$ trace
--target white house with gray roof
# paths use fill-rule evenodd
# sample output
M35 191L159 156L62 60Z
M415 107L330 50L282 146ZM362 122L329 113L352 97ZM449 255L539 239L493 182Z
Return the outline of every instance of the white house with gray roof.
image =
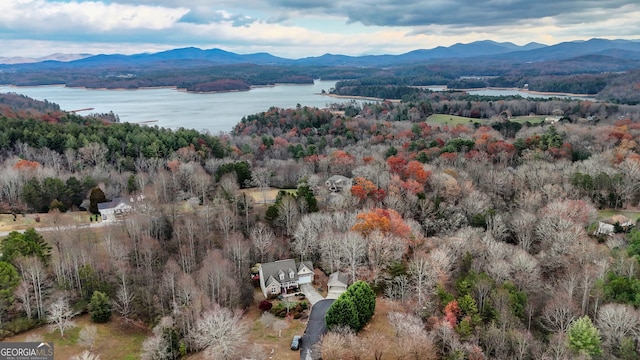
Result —
M307 261L297 263L292 259L288 259L267 263L261 264L259 271L260 285L263 294L266 298L271 294L287 293L290 289L296 289L303 284L311 284L314 278L313 267L312 263Z

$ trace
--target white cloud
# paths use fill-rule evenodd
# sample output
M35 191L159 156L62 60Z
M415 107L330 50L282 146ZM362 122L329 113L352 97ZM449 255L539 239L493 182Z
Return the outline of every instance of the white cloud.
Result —
M600 2L592 2L578 11L563 1L543 0L548 5L561 4L548 16L509 16L509 24L466 16L472 7L452 8L453 4L467 4L476 0L431 1L428 6L434 11L444 4L449 21L431 22L402 26L392 20L401 14L411 14L414 8L424 10L419 0L404 1L376 0L377 5L358 0L343 3L294 0L215 0L0 0L0 42L4 56L23 55L37 50L11 46L16 40L41 41L44 45L37 55L42 56L54 52L122 53L149 52L187 46L206 48L216 47L240 53L266 51L278 56L295 58L333 53L351 55L391 53L397 54L417 49L423 49L482 40L510 41L520 45L532 41L553 44L561 41L584 40L594 37L613 38L640 38L640 5L629 0L614 0L618 6L605 10ZM389 18L380 25L363 25L372 22L348 20L352 10L364 17L362 8L377 8L370 16ZM530 1L492 0L502 4L518 3L526 7L538 4ZM456 23L456 17L462 16L472 20ZM517 13L515 8L501 10ZM562 12L569 8L575 10L570 13Z
M42 0L26 0L8 1L0 1L0 27L16 30L36 31L45 30L63 31L67 29L82 29L89 32L103 32L115 30L132 30L139 29L158 30L170 28L183 16L188 13L189 9L184 7L172 8L159 6L131 5L90 1L86 2L71 1L67 2L53 2Z

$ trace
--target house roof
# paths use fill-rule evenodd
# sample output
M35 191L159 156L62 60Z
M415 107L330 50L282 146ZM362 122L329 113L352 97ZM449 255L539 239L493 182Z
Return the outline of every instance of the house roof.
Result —
M327 285L330 287L333 286L348 286L349 282L349 278L348 278L347 274L338 271L333 273L332 273L329 277Z
M120 197L117 197L108 202L98 203L98 210L104 210L114 208L123 203L126 203L125 199Z
M265 282L265 287L270 287L274 282L279 288L280 284L273 276L269 276Z
M269 279L270 276L279 281L280 277L279 278L280 273L285 273L285 280L290 281L298 281L298 274L296 265L294 259L287 259L285 260L280 260L275 262L265 263L261 264L262 273L265 279ZM289 275L290 271L294 273L294 277L290 279Z
M308 261L303 261L305 262L299 262L298 265L298 272L300 272L304 269L302 268L305 267L310 271L313 272L313 267L312 262Z

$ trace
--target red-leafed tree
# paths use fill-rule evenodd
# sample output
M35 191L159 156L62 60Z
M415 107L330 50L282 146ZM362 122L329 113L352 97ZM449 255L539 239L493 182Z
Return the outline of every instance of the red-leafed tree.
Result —
M423 185L426 183L431 173L425 170L423 164L417 161L411 161L406 164L404 172L405 179L410 179L414 180Z
M444 311L444 315L445 319L452 327L456 326L458 321L462 314L462 312L457 301L458 300L453 300L446 305Z
M390 156L387 160L386 162L390 169L391 173L398 174L400 175L404 173L404 169L406 164L407 164L406 160L400 157L394 156Z
M353 184L351 188L351 193L361 201L363 201L370 198L378 202L383 200L386 194L384 190L380 189L372 182L362 177L355 177L353 180Z

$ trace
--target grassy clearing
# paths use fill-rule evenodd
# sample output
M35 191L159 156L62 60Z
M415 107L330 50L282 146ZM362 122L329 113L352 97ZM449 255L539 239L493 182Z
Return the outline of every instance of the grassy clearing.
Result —
M135 360L140 358L140 354L141 344L147 336L147 331L132 324L126 324L122 319L115 317L108 323L104 324L95 324L91 322L89 315L83 315L74 319L77 327L65 331L65 337L61 338L58 331L50 332L46 325L4 340L8 342L39 341L54 342L55 359L70 359L75 355L79 354L87 348L78 344L78 340L81 329L89 325L95 325L97 330L97 335L93 346L92 353L99 355L101 360Z
M472 124L475 122L479 122L483 119L477 119L471 118L452 115L442 114L434 114L430 116L425 121L434 123L450 125L457 125L461 124L463 125Z
M640 211L634 210L611 209L604 209L602 210L598 210L598 214L600 219L605 219L611 217L615 215L622 215L634 221L640 218Z
M273 204L278 193L282 190L287 192L293 194L298 190L296 189L283 189L269 188L263 191L257 188L252 188L248 189L243 189L240 191L250 196L256 204Z
M0 214L0 231L6 231L23 230L32 227L36 228L41 227L52 226L56 224L63 224L67 225L74 224L90 224L90 213L86 211L77 211L58 214L48 213L17 215L14 222L14 216L10 214ZM41 220L37 222L36 217Z
M529 123L534 124L538 124L544 121L546 117L547 116L539 116L535 115L537 116L519 116L513 117L512 116L511 121L521 123L523 124L528 121Z

